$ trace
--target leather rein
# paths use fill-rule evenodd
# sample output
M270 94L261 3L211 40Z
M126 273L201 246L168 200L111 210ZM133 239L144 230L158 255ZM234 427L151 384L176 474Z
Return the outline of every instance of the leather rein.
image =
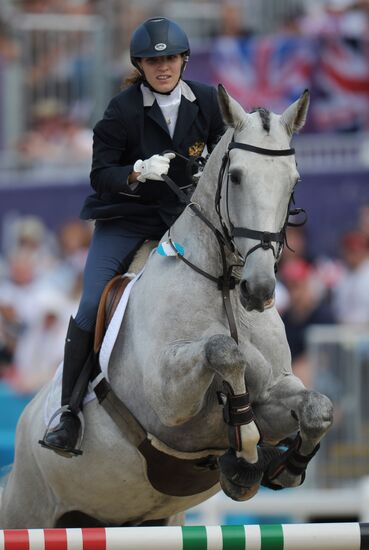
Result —
M294 202L293 191L289 201L286 218L280 232L257 231L246 227L235 227L230 220L228 196L229 192L229 172L227 173L226 186L226 207L228 226L223 218L220 209L224 177L229 160L229 152L233 149L240 149L268 156L288 156L296 154L294 148L278 150L258 147L252 145L236 142L232 139L223 157L221 167L218 175L217 190L215 196L215 209L221 226L222 232L214 226L202 212L199 206L191 200L177 184L168 176L163 173L162 178L177 197L187 205L210 229L216 238L220 250L222 267L222 275L217 277L208 273L188 260L184 255L177 250L171 237L169 228L168 235L168 240L177 257L199 274L214 282L222 293L223 302L229 326L231 336L238 345L238 332L230 297L230 292L239 282L232 274L234 267L242 267L250 254L259 248L266 250L271 249L275 258L275 271L285 243L288 247L286 235L287 226L299 226L305 224L307 218L305 210L301 208L290 208ZM235 244L235 237L243 237L260 241L246 253L244 258ZM236 264L227 264L226 247L232 253L237 255L242 263ZM293 216L304 213L304 218L301 222L295 223L289 222L289 216ZM170 151L187 160L183 155ZM273 242L277 243L277 249L273 247Z

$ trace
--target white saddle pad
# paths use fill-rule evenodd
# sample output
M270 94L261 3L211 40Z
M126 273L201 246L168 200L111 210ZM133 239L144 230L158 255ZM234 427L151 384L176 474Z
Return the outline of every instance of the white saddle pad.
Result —
M131 279L126 288L121 298L106 332L101 347L99 357L100 366L103 374L108 381L108 368L110 356L118 334L126 309L129 297L133 286L141 276L144 270L143 268L137 275L128 273L124 274ZM52 380L49 393L45 401L44 412L44 417L45 425L48 426L51 418L61 406L61 389L63 366L63 361L58 367ZM84 401L86 403L96 398L96 396L90 384L89 385ZM58 423L60 414L54 418L50 427L54 427Z

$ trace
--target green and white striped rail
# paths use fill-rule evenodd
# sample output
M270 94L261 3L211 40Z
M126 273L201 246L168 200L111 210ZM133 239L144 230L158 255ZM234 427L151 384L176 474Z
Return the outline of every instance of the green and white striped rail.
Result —
M149 527L105 528L0 530L0 550L369 550L369 523L318 523L316 524L290 524L223 526Z

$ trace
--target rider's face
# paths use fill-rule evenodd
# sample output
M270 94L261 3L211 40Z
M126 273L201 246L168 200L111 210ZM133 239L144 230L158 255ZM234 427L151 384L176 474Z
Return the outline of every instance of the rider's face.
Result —
M140 61L140 65L145 75L147 81L152 87L155 90L162 93L169 92L174 89L180 77L183 58L179 53L175 55L163 56L152 58L142 58Z

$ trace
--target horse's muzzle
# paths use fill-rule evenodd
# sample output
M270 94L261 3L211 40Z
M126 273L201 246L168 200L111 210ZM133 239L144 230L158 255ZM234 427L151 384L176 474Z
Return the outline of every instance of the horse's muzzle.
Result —
M244 279L240 281L240 300L243 307L248 311L255 310L261 312L273 306L274 305L275 279L265 279L252 283Z

